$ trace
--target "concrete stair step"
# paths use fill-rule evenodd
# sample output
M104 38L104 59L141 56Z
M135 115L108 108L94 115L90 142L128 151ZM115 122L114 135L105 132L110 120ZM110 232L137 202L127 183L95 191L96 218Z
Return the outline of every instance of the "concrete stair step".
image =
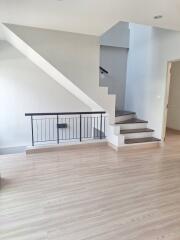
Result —
M127 139L125 140L125 144L129 144L144 143L154 142L158 142L161 140L153 137L148 137L146 138L141 138L131 139Z
M131 129L121 130L120 133L123 134L130 134L133 133L131 134L136 133L141 133L154 132L154 130L146 128L142 128L140 129Z
M135 114L135 112L127 111L121 110L117 110L115 113L115 117L123 116Z
M116 122L116 124L130 124L143 123L148 123L148 121L145 121L140 119L134 118L130 118L132 119L128 119L123 121Z

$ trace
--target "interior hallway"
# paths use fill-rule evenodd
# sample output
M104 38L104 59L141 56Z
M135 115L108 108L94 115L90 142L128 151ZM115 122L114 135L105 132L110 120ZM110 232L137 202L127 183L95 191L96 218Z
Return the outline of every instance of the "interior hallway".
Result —
M0 171L3 178L0 194L0 240L60 240L134 240L158 240L162 239L171 240L180 240L180 140L180 135L172 135L172 132L167 138L165 143L161 148L157 148L146 150L130 151L124 150L121 152L117 152L106 146L88 147L80 149L69 150L41 154L27 155L21 154L5 156L0 156Z
M173 145L179 145L178 142L180 142L180 131L168 128L167 128L166 132L165 143L169 145L171 148L172 146Z

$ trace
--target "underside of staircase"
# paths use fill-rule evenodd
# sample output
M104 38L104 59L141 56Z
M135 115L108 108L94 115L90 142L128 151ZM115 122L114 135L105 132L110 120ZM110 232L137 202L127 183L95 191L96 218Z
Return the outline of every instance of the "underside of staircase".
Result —
M124 143L125 145L130 144L134 144L151 143L155 143L160 141L160 139L155 138L154 135L154 130L149 128L148 127L148 121L142 120L137 118L135 112L127 111L122 111L116 111L116 118L115 116L116 122L116 126L120 126L120 130L119 134L124 136Z
M50 30L16 25L12 24L6 24L2 24L4 32L5 40L17 49L43 71L49 76L86 105L93 111L106 111L108 115L110 124L114 122L115 112L115 95L111 94L108 94L108 87L99 87L99 49L98 42L99 38L96 36L85 36L82 34L71 33L67 32ZM44 44L40 44L41 41Z

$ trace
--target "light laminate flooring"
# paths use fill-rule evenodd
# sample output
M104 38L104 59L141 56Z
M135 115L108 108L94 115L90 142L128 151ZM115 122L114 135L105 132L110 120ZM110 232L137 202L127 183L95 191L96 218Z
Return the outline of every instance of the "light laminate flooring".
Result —
M0 192L0 240L180 240L180 135L175 137L171 134L162 148L156 148L147 150L125 150L117 152L106 146L86 147L81 149L67 150L56 152L27 155L24 154L8 155L0 156L0 172L3 177Z

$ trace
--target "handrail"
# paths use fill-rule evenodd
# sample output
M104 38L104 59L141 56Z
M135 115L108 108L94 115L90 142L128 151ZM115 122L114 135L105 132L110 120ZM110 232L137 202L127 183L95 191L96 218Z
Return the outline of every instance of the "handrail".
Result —
M103 73L109 74L109 72L107 70L100 66L99 68L102 74Z
M87 114L104 114L107 112L103 111L96 111L90 112L91 111L87 112L58 112L42 113L25 113L25 116L41 116L50 115L48 116L53 115L72 115Z

